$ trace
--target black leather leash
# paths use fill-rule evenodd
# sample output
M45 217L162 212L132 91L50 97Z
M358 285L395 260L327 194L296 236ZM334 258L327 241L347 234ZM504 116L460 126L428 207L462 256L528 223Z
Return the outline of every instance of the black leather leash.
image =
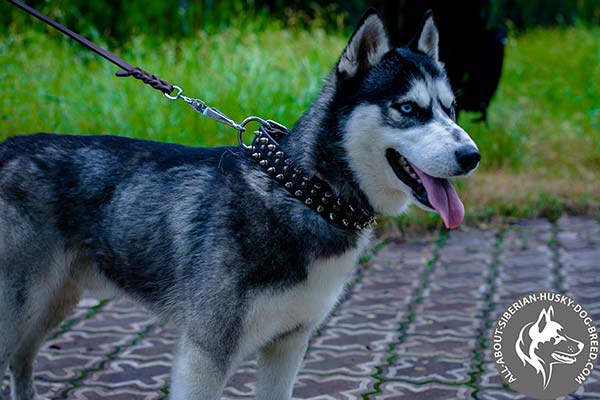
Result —
M73 39L107 60L120 67L123 71L119 71L115 74L120 77L132 76L140 80L158 90L166 94L172 93L174 89L173 85L161 79L154 75L149 73L138 67L134 67L119 57L98 46L87 39L74 32L18 0L8 0L8 1L35 17Z
M316 212L329 222L341 228L359 230L371 227L376 222L373 214L335 195L333 190L329 184L316 176L311 176L294 166L278 143L279 138L288 133L288 128L276 122L253 116L247 118L239 124L214 107L209 106L201 100L184 96L182 89L151 74L138 67L134 67L125 61L18 0L7 0L18 7L68 36L122 69L115 74L119 77L131 76L160 91L170 100L182 100L189 104L193 109L207 117L236 129L240 146L249 151L260 166L294 197ZM251 145L246 145L243 140L243 134L249 122L257 122L259 126ZM175 95L170 94L176 89Z
M245 125L250 122L255 121L264 122L260 118L254 117L247 118L244 122L238 124L216 108L209 106L201 100L184 96L183 91L180 87L163 80L139 67L133 66L114 54L99 46L55 21L31 7L18 0L7 0L11 3L78 42L94 52L122 69L115 74L119 77L126 77L131 76L160 91L170 100L177 100L182 99L191 106L196 111L207 117L227 125L237 130L239 139L241 145L247 148L243 143L242 134L245 130ZM173 91L177 91L174 95L170 95Z

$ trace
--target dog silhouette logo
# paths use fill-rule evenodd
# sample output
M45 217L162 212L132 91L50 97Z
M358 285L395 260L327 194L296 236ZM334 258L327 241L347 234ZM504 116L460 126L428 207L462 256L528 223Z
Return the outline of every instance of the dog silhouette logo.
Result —
M529 365L535 369L538 374L541 374L543 382L543 389L546 389L551 379L554 366L558 364L572 365L577 361L576 357L581 353L585 346L583 342L571 337L567 335L562 324L554 319L554 308L551 306L546 309L542 309L536 321L533 321L525 325L520 331L518 339L515 345L516 353L524 365Z
M578 390L589 376L596 365L599 343L597 328L590 315L580 304L566 295L550 292L538 292L521 297L511 304L500 316L492 336L492 355L499 373L512 389L537 399L555 399Z

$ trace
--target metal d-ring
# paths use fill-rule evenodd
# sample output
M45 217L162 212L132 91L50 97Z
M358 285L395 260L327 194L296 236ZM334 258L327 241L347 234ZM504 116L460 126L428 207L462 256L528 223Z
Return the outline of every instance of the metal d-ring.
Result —
M268 125L268 122L256 116L250 116L245 119L239 124L238 133L238 139L239 145L243 148L247 150L252 150L252 147L245 144L243 138L243 134L246 130L245 127L248 123L253 122L257 122L261 125Z
M165 93L163 91L164 96L170 100L176 100L180 98L183 92L182 88L178 86L174 85L173 84L173 89L177 90L177 93L173 96L169 95L171 94Z

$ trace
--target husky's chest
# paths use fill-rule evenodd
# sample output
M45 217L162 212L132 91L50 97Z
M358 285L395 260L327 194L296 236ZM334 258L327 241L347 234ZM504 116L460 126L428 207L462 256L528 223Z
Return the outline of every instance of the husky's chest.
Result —
M360 239L357 246L338 256L318 259L308 267L308 276L304 281L292 287L280 292L274 292L262 293L255 297L245 318L245 324L244 345L253 348L266 344L281 335L300 328L312 330L327 316L337 302L344 289L346 283L354 270L359 256L365 250L370 238L370 234L365 234Z

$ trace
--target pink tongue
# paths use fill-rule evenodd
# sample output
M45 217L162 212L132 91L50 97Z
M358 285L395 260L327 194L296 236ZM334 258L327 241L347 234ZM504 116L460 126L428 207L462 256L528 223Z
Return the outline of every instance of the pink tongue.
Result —
M428 175L411 164L411 166L415 171L421 180L427 192L429 201L434 208L439 212L446 227L450 229L455 228L460 225L464 217L464 206L451 183L446 179L436 178Z

